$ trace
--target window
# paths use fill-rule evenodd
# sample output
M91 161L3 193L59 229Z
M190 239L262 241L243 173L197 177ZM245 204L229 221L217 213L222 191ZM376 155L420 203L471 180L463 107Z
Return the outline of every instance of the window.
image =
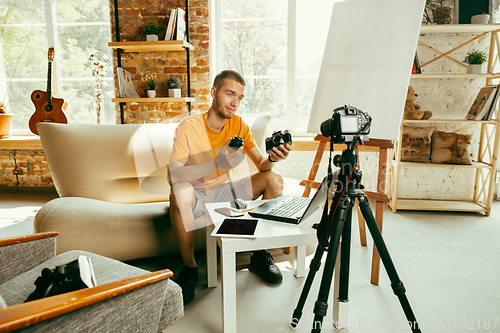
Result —
M272 127L276 129L290 129L295 136L306 132L327 35L333 4L336 0L319 0L314 2L303 0L248 0L244 2L236 0L223 0L216 8L216 22L219 26L213 27L216 32L216 72L226 69L232 69L241 73L247 81L245 97L240 107L239 114L266 113L272 116Z
M105 117L101 122L115 122L114 107L111 102L111 98L114 93L113 85L112 54L106 44L111 40L110 25L109 2L101 0L54 0L26 0L22 1L4 0L5 5L0 11L7 22L1 22L2 33L0 55L0 80L1 101L9 102L6 108L15 115L13 123L13 133L28 133L28 122L35 109L30 97L33 90L46 90L47 86L48 60L47 55L49 45L55 47L52 76L52 95L63 98L68 104L65 113L71 123L90 123L95 122L92 115L95 111L94 94L95 79L91 76L93 65L88 59L89 53L95 53L100 60L105 55L109 59L105 81L110 83L104 91L101 115Z

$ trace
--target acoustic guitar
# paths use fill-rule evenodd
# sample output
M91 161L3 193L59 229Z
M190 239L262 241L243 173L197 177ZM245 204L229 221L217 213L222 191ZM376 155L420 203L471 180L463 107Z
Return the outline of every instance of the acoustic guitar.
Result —
M68 122L66 116L63 111L66 109L67 103L61 98L53 98L51 91L51 83L52 63L54 56L54 48L50 47L48 53L48 64L47 87L47 91L36 90L32 92L31 99L36 109L29 121L29 128L33 134L39 135L36 125L40 122L49 122L62 123L66 124Z

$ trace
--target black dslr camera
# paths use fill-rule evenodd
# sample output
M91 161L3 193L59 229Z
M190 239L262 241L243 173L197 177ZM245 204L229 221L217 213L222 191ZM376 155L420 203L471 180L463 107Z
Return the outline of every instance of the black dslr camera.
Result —
M232 149L236 151L237 150L243 145L244 141L241 137L237 136L236 136L232 138L228 146Z
M57 295L82 289L94 287L97 285L90 258L83 256L79 256L77 259L69 263L57 266L53 269L47 268L43 268L40 275L34 283L36 287L34 292L31 293L25 302L29 302L35 300Z
M321 123L320 129L323 136L331 138L334 143L352 142L357 135L359 139L362 143L369 140L368 134L370 133L370 126L372 119L367 113L350 105L346 105L334 109L332 118L328 119Z
M275 131L272 135L272 136L265 139L265 141L266 151L269 155L273 147L278 147L282 144L284 145L288 143L292 144L292 138L291 134L288 130L280 131Z

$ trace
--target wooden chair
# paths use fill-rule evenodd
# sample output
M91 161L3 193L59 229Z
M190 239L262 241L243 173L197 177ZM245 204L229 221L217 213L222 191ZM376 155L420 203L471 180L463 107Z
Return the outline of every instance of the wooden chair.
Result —
M388 203L389 199L385 192L385 188L387 164L388 150L394 147L392 141L388 140L371 139L362 145L356 145L356 149L362 151L372 151L379 153L379 160L377 186L377 192L362 190L367 195L368 199L376 201L375 214L375 219L380 230L382 233L384 203ZM308 179L301 181L300 185L306 186L303 193L303 197L309 197L312 188L317 189L321 183L315 181L316 175L324 152L330 142L330 139L322 135L318 135L313 139L319 143L311 170L309 174ZM378 286L379 279L380 263L380 257L374 245L373 250L371 277L370 282ZM365 222L356 203L356 207L358 212L358 220L360 231L360 241L362 246L367 246ZM334 144L334 151L346 149L346 145L340 144Z

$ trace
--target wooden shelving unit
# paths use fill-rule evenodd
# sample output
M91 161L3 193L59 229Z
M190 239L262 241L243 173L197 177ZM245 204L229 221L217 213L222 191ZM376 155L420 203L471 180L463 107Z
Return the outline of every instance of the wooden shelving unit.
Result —
M192 97L182 97L178 98L162 97L157 97L155 98L114 98L113 97L112 102L126 103L159 103L166 102L175 103L184 102L186 103L191 102L195 102L196 99Z
M460 78L464 79L473 78L477 79L480 78L484 78L491 79L500 78L500 73L487 73L481 74L461 73L428 73L424 74L412 74L412 78L419 78L423 79L434 78L455 78L460 79Z
M124 52L147 52L170 51L184 51L187 49L193 49L192 45L185 41L175 41L144 41L122 42L109 42L108 46L114 49L120 49Z
M154 103L169 102L173 103L182 102L186 103L188 107L188 112L191 113L191 103L196 101L191 96L191 89L190 50L194 48L189 42L189 0L185 0L186 41L173 40L164 41L128 41L124 42L120 41L118 8L118 0L114 0L115 18L116 38L116 42L109 42L108 46L116 50L117 54L117 66L121 68L121 54L129 52L154 52L177 51L185 51L187 60L186 64L187 70L187 97L177 98L160 97L156 98L113 98L112 101L120 104L120 115L121 123L124 124L124 105L127 103Z
M389 178L388 195L390 199L389 204L393 211L402 210L462 211L483 213L486 217L490 215L494 188L499 143L500 125L497 107L491 121L472 121L464 119L439 119L417 120L403 120L401 126L419 127L453 123L464 126L454 132L460 131L470 126L481 126L477 159L470 165L440 164L408 162L401 162L401 149L400 145L402 133L401 129L400 139L395 148L389 164ZM407 168L467 168L475 170L475 179L472 201L458 201L423 199L398 199L399 175L402 167ZM450 53L485 35L490 34L490 47L488 61L488 72L483 74L445 73L412 74L412 78L420 79L433 78L445 78L464 79L477 78L486 79L486 85L492 84L493 79L500 78L500 73L494 73L493 68L495 63L500 60L500 45L498 35L500 28L500 24L476 25L456 25L422 26L420 33L479 33L479 35L446 52L442 52L420 41L420 44L433 50L439 56L421 65L422 67L440 58L445 57L465 67L464 63L457 59L452 58Z

